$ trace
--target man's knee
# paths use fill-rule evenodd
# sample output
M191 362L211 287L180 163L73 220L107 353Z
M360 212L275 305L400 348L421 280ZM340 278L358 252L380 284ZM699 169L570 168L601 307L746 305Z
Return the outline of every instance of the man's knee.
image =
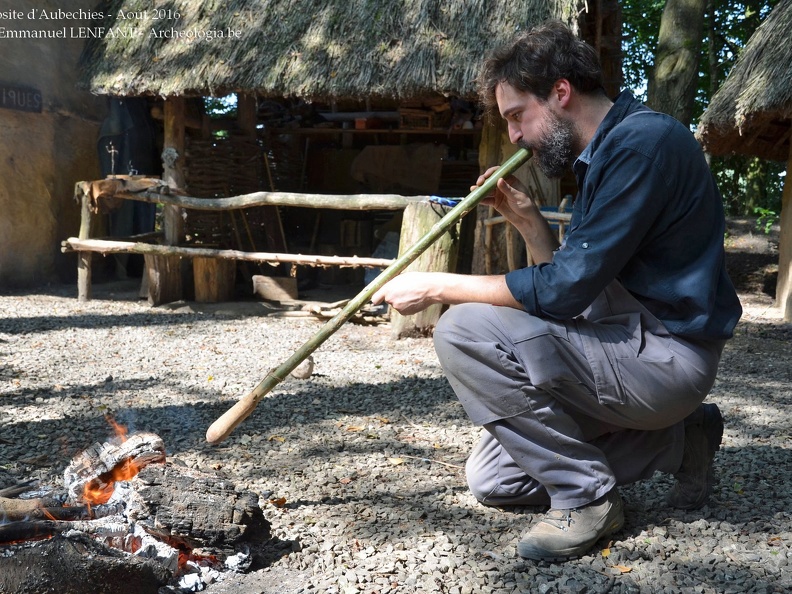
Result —
M435 344L439 341L447 341L454 338L469 339L478 339L492 323L490 319L493 306L479 303L465 303L450 307L439 319L434 332Z

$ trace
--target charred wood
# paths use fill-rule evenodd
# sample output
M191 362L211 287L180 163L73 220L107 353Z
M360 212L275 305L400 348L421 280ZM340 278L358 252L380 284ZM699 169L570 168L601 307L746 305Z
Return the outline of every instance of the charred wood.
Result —
M81 520L89 520L115 514L119 512L119 507L115 505L84 506L84 505L65 507L58 500L38 499L11 499L0 497L0 518L7 522L44 519L68 521Z
M133 556L110 547L85 535L70 534L68 538L60 535L43 542L4 547L0 552L0 592L19 594L39 594L45 592L56 592L64 594L155 594L173 575L168 569L154 560Z
M104 538L124 537L129 531L130 527L119 514L123 509L123 505L104 506L99 512L105 514L102 521L98 521L92 518L48 519L29 519L0 524L0 545L40 540L69 531L76 531ZM119 516L113 520L112 515Z
M168 464L148 466L129 482L132 492L127 503L127 515L129 519L142 525L146 531L171 543L178 543L191 548L201 548L214 547L225 553L232 552L238 543L260 543L270 539L270 526L258 504L258 495L249 491L238 491L232 482L195 470Z

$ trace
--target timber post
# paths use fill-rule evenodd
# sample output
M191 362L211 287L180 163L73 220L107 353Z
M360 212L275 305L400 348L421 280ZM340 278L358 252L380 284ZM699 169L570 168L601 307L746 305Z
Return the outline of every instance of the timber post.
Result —
M78 254L78 301L83 302L90 301L92 294L91 278L92 272L92 261L93 253L89 251L80 251ZM91 208L91 199L89 194L84 192L81 197L81 220L79 232L79 239L90 239L90 231L93 218Z
M785 322L792 322L792 180L790 176L792 172L792 145L790 151L787 163L787 174L782 193L782 205L780 217L779 261L776 295L776 304L780 309Z
M183 97L167 97L164 103L164 137L162 158L163 164L163 180L170 188L183 190L185 185L184 166L185 142L185 102ZM151 305L155 305L180 300L183 295L181 261L179 257L146 255L146 272L148 276L148 300ZM180 243L184 235L183 209L166 203L163 207L163 228L166 245L175 246Z

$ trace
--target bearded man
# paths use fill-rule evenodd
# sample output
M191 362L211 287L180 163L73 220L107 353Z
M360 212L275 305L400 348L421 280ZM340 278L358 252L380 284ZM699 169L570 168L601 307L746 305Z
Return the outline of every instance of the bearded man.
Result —
M466 469L469 486L479 501L487 505L547 505L550 510L520 537L516 549L523 558L556 561L584 555L599 539L621 529L625 516L617 486L649 478L657 471L673 474L676 480L665 499L670 506L691 510L706 504L713 485L713 458L721 443L723 420L716 404L703 403L714 381L721 353L741 314L740 303L725 270L723 240L725 223L721 199L701 149L688 129L671 117L649 110L625 91L613 100L606 97L597 53L560 22L548 22L522 34L486 58L479 80L481 101L506 121L511 142L532 151L539 168L551 178L573 169L578 189L568 233L561 246L535 203L515 178L499 179L495 193L483 202L495 207L520 233L537 264L499 276L478 276L437 273L407 273L394 278L373 296L374 303L386 302L407 316L435 303L451 304L434 331L435 348L446 376L472 422L483 427L482 437L469 458ZM479 187L495 168L478 178Z

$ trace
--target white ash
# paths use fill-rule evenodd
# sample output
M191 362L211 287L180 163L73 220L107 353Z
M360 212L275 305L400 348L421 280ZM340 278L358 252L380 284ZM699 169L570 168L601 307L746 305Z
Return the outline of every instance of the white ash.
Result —
M161 540L154 537L149 534L139 525L135 524L130 537L126 542L127 546L126 551L133 551L132 544L134 542L136 549L134 555L155 560L162 565L173 574L177 573L179 561L179 551Z

